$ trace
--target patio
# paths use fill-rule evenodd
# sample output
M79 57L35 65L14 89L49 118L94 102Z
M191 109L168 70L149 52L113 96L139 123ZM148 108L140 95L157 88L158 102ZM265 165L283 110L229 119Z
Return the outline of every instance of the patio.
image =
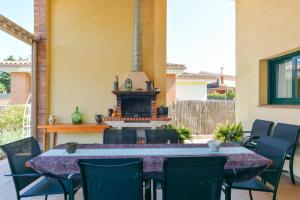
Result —
M9 167L7 161L8 160L4 160L0 161L0 192L1 196L0 199L11 200L15 200L16 196L13 183L11 177L7 177L3 176L10 173ZM300 189L300 185L293 185L290 181L288 177L284 176L282 176L282 177L279 188L278 195L278 200L294 200L298 198L299 197ZM248 192L246 191L241 191L233 190L232 196L232 200L244 200L246 196L248 200ZM271 194L265 193L260 193L262 192L256 193L254 191L254 198L257 200L267 200L271 199ZM81 190L76 194L75 199L78 200L83 200L82 190ZM60 194L59 196L53 196L49 197L49 200L63 200L63 198ZM38 197L34 198L28 198L26 199L35 200L44 200L44 197ZM161 191L159 191L158 194L158 200L161 200ZM222 200L224 199L224 195L222 193Z
M17 199L14 188L20 190L25 186L31 189L24 197L37 195L68 194L70 199L83 200L83 187L86 199L136 199L157 200L150 196L151 190L157 191L157 199L163 200L161 187L157 187L157 183L163 183L164 199L172 199L219 198L221 188L226 191L226 199L241 200L249 199L252 190L254 200L264 200L275 199L290 200L299 199L300 189L299 183L295 183L294 177L299 182L299 162L298 153L300 128L299 123L300 87L299 77L300 55L298 45L286 45L283 50L265 46L268 51L253 55L253 63L245 63L248 59L248 49L243 46L248 39L247 33L251 33L259 41L261 34L256 34L256 24L249 30L244 26L252 15L248 7L255 4L254 9L265 7L257 2L249 5L243 1L237 1L237 62L238 74L237 101L232 104L235 124L225 123L214 130L214 141L208 142L200 137L190 144L183 134L191 131L183 127L181 122L175 125L166 103L166 51L167 0L159 0L93 1L89 4L83 2L35 0L35 34L31 34L0 14L0 20L5 31L32 46L33 57L31 134L32 136L2 147L15 171L15 186L11 177L3 176L10 173L7 160L0 161L0 199L11 200ZM249 81L247 76L253 69L256 62L255 78L251 77L257 86L251 95L245 93ZM285 161L289 159L291 179L285 175L280 178ZM39 183L27 186L38 176L35 172L58 179L45 178ZM217 118L224 120L227 113L223 111L216 111ZM283 119L281 111L288 108L292 113ZM197 117L191 121L200 122L199 111L202 106L198 109L194 109ZM257 22L268 18L256 12ZM200 129L192 134L203 134L213 132ZM280 10L280 6L268 5L268 9ZM62 195L48 197L53 200L63 199ZM192 118L186 111L182 111L183 118ZM265 42L259 42L253 48L253 52ZM291 81L287 75L289 69L293 69ZM250 130L250 136L244 137L245 130ZM219 122L213 119L209 119L214 126ZM274 20L264 22L272 26ZM81 173L81 182L75 179ZM44 199L43 196L29 199ZM268 49L277 49L274 53ZM277 111L270 110L280 107ZM268 193L254 191L268 191ZM221 191L223 200L225 195Z

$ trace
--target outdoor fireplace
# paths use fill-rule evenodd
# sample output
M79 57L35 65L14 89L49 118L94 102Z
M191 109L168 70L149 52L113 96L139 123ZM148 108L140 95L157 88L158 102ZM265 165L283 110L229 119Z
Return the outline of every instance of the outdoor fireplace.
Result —
M116 115L108 117L104 119L105 122L113 127L118 127L119 129L125 127L131 127L140 128L144 129L145 127L155 129L153 128L160 127L166 124L170 119L166 116L157 116L156 98L160 91L153 86L149 88L146 86L149 81L148 77L142 70L142 4L142 0L135 0L134 7L134 14L133 49L133 57L132 68L128 75L126 80L130 80L131 84L131 89L126 88L126 81L124 81L119 85L118 78L114 84L114 90L111 92L116 95L117 100L116 111Z
M156 102L156 97L158 93L159 95L159 91L113 91L117 98L117 115L118 117L127 118L147 118L156 117L157 113Z
M121 113L122 117L151 117L151 98L148 98L148 96L142 96L135 95L131 96L126 96L121 98Z

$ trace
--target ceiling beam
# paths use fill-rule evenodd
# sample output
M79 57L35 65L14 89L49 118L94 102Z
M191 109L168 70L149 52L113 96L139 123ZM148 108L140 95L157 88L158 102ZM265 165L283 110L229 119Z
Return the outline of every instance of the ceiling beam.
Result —
M37 41L38 39L35 35L25 29L19 25L12 21L0 14L0 29L18 39L30 45L32 45L33 40L34 41Z

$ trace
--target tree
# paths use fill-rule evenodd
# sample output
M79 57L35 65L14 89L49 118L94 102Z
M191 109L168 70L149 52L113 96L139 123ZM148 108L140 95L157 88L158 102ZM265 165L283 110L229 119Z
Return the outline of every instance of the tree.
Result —
M5 60L4 58L4 61L16 61L16 60L13 55L8 56Z
M11 88L11 75L8 73L4 72L0 72L0 84L4 86L4 90L9 93Z
M1 83L0 84L0 93L4 93L6 91L6 87Z
M9 55L6 59L3 60L6 61L18 61L16 60L21 61L28 61L29 58L27 57L28 58L24 58L20 56L19 56L17 60L13 55Z

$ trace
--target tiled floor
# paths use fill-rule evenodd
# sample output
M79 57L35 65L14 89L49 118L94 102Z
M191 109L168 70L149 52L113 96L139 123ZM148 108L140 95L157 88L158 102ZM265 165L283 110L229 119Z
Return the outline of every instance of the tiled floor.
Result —
M2 161L0 161L0 200L16 200L16 194L15 196L14 186L11 177L5 177L4 174L9 174L10 172L8 166L8 164L6 160ZM297 186L292 185L287 177L283 176L281 180L281 181L278 193L278 200L295 200L300 199L300 182ZM249 200L248 192L246 191L241 191L233 190L233 200ZM270 200L272 199L271 194L258 192L260 193L258 193L254 192L254 199L257 200ZM47 199L51 200L63 200L63 198L60 194L59 196L52 196ZM78 200L83 200L82 191L80 190L76 195L75 199ZM44 198L39 197L37 198L26 198L29 200L43 200ZM158 200L161 200L161 191L159 191L158 194Z

